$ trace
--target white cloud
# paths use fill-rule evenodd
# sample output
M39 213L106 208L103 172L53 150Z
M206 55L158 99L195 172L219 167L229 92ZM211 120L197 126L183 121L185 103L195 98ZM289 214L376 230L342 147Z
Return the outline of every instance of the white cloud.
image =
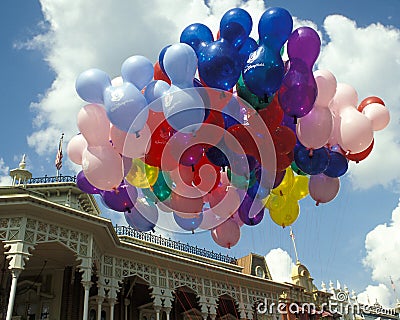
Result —
M372 271L372 280L376 281L379 285L370 285L363 292L358 295L359 302L371 304L377 301L382 305L386 307L393 307L395 302L392 284L397 285L400 281L400 258L399 254L400 246L400 204L392 211L392 221L388 224L381 224L376 227L366 235L365 245L366 251L366 256L363 261L364 265Z
M12 181L12 180L9 174L10 168L7 166L6 166L3 158L0 158L0 186L7 186L11 185Z
M291 275L292 270L295 265L292 259L287 252L280 248L270 250L265 257L269 270L274 281L283 282L292 282Z
M385 284L380 284L375 286L369 285L364 292L358 294L357 298L358 302L364 304L368 305L372 305L377 302L383 307L386 308L393 308L393 302L392 293Z
M392 211L392 221L388 224L380 224L367 234L365 242L365 247L367 253L363 263L372 270L372 279L382 283L390 283L390 276L396 282L400 281L400 254L399 256L400 248L400 204Z
M400 156L400 149L398 137L398 127L400 119L400 110L398 104L400 100L400 83L397 78L400 73L400 30L392 27L386 27L380 24L372 24L364 28L357 27L355 22L339 15L326 17L324 24L324 28L330 39L322 51L318 63L319 69L328 69L334 74L339 82L350 84L358 91L359 102L368 96L374 95L383 99L391 115L391 121L388 127L383 130L374 134L375 143L373 151L368 158L358 164L352 164L348 172L354 187L366 189L375 185L392 186L398 188L400 180L400 171L396 170L397 160Z

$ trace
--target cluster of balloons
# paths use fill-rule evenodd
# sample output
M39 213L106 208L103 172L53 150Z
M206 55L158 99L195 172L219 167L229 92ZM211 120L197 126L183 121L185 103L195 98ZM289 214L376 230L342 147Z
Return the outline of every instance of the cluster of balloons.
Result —
M69 141L67 150L70 160L82 167L77 177L77 186L85 192L100 195L105 206L124 213L127 223L137 230L149 231L160 224L160 215L172 218L182 231L209 230L214 241L221 246L229 248L239 242L241 225L255 226L261 222L267 209L274 223L284 227L293 224L299 216L299 200L310 194L317 204L328 202L335 198L339 190L339 177L346 173L349 161L361 161L369 155L373 146L373 132L384 129L389 121L389 113L380 97L368 97L359 104L356 90L348 84L337 82L335 76L328 70L312 70L320 51L321 41L316 31L308 27L294 29L291 14L283 8L275 7L266 10L258 22L259 38L257 42L249 36L252 29L252 18L244 9L236 8L227 11L221 19L218 34L215 40L212 32L205 24L195 23L185 28L180 35L180 42L167 46L160 51L159 58L154 64L144 56L135 55L125 60L121 67L121 76L112 79L102 70L92 68L81 73L76 79L76 90L79 96L88 103L78 112L77 123L80 133ZM285 45L289 59L283 62L282 55Z

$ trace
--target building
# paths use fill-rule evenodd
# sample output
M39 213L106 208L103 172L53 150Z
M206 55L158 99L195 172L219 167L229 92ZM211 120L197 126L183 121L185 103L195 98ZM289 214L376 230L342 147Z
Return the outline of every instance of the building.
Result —
M344 320L394 320L399 319L400 307L400 301L397 300L396 305L392 308L385 308L377 301L373 304L368 304L358 303L357 296L354 290L350 291L346 285L342 286L337 280L336 288L331 280L328 289L325 283L321 283L322 291L331 293L326 309L337 318Z
M101 217L99 208L93 196L84 193L75 185L75 177L66 176L35 178L25 168L25 162L23 158L18 169L11 170L13 186L0 187L0 237L2 244L0 287L0 319L94 320L133 319L153 320L188 319L272 319L296 319L297 315L275 312L258 312L260 304L271 306L281 304L287 309L290 303L298 304L312 303L318 306L328 301L331 293L318 290L313 284L311 276L305 266L298 263L292 275L294 283L281 283L273 281L264 257L251 253L245 257L237 259L152 234L137 232L125 226L113 226L110 220ZM315 319L322 315L313 309L310 318Z

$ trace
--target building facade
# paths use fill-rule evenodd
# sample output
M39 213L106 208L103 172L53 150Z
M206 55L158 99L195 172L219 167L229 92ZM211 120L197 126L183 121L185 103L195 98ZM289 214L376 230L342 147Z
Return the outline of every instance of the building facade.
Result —
M84 193L76 186L74 177L61 176L55 177L33 178L22 161L19 168L11 171L13 186L0 187L0 235L1 245L0 308L0 319L41 320L47 319L75 320L80 319L89 320L138 319L142 320L203 319L265 319L276 320L280 318L291 320L300 316L278 312L258 312L260 304L287 306L291 303L312 303L318 306L328 302L331 293L317 290L306 268L299 264L293 274L293 283L273 282L264 257L251 253L247 256L237 259L152 234L138 232L126 226L113 226L110 220L101 217L99 208L93 196ZM318 318L321 314L314 311L310 317Z

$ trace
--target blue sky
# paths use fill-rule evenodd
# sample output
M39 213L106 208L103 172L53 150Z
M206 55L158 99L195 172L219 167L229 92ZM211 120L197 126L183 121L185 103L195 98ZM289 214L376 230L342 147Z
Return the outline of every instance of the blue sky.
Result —
M266 1L264 7L262 1L247 1L243 6L252 14L254 26L266 7L279 6L287 9L295 19L295 25L312 25L322 34L323 46L317 65L332 71L339 81L353 85L359 94L359 101L369 95L379 96L385 101L391 113L391 124L376 136L376 147L370 157L361 163L350 167L349 171L341 180L341 189L338 197L331 202L317 207L309 197L301 201L301 215L293 226L300 260L308 267L319 288L321 281L338 280L360 294L367 289L369 297L376 297L389 305L395 299L389 283L390 275L400 291L400 219L398 211L400 172L397 159L400 155L400 148L397 136L400 116L400 19L399 14L400 4L399 0L371 1L281 1ZM2 184L7 183L8 170L17 167L23 153L28 155L28 167L36 177L55 174L54 160L61 131L65 132L67 141L77 132L76 115L83 103L74 92L74 81L80 72L93 67L101 68L115 77L122 63L129 55L140 54L154 61L164 46L178 41L181 30L192 22L204 22L214 31L220 18L227 9L241 5L240 1L209 1L206 7L202 1L136 1L76 1L73 6L67 1L44 1L4 0L1 12L0 60L2 75L0 90L2 111L0 119L0 172ZM278 272L287 273L289 267L284 264L290 258L295 259L288 228L281 229L266 216L261 224L255 227L243 227L239 244L230 250L221 248L214 244L208 232L191 235L173 235L178 239L238 257L246 254L250 251L265 255L273 249L281 248L288 253L275 251L269 256L270 268L280 265ZM75 174L78 167L71 165L65 153L63 175ZM116 222L124 221L120 214L104 210L104 215Z

